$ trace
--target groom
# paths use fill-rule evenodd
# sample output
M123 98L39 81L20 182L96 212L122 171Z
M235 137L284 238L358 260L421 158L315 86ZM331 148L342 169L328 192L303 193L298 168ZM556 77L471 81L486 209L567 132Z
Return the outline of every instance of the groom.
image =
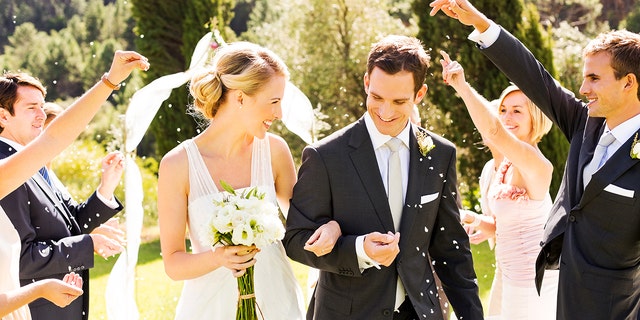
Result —
M388 36L373 46L369 54L367 72L364 76L367 111L361 119L304 150L298 181L295 185L287 220L287 231L283 241L289 257L320 270L320 276L308 310L307 319L443 319L433 274L428 261L429 255L457 316L464 319L482 319L483 315L467 236L460 224L456 190L455 147L448 141L409 122L414 106L423 99L427 90L425 80L429 58L418 39L401 36ZM320 257L304 249L305 243L317 228L331 220L337 220L343 232L331 252ZM392 146L390 140L398 141L399 148Z

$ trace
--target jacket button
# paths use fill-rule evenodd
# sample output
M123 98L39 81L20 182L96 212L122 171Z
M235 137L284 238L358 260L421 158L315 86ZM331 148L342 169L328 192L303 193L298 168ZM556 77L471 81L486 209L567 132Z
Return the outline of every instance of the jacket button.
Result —
M569 221L571 222L575 222L576 219L574 215L570 215L569 217Z
M545 241L540 241L540 245L539 243L540 247L543 247L545 243L543 242Z
M391 311L390 309L384 309L382 313L383 313L384 316L390 316L392 312Z

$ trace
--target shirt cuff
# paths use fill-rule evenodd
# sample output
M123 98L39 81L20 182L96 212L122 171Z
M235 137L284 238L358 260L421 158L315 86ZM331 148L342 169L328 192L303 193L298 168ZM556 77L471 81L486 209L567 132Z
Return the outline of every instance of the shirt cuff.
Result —
M492 45L498 38L500 34L500 27L494 22L490 20L490 26L485 32L481 33L476 29L468 36L468 39L475 42L479 44L480 48L484 49Z
M361 235L356 238L355 245L359 268L361 273L365 270L372 267L376 267L377 269L381 269L378 263L367 255L364 249L364 245L363 244L365 236Z
M98 199L104 203L105 205L111 209L115 209L119 207L119 205L114 196L113 195L111 200L107 199L103 196L96 190L96 192L95 192Z

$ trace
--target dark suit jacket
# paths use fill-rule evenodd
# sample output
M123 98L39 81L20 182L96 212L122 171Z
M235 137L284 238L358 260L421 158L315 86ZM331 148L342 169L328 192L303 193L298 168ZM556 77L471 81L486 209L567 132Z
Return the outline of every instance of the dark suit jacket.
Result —
M640 160L630 158L630 151L633 137L624 143L593 177L585 190L583 186L583 169L590 162L599 138L605 127L603 118L589 118L585 104L559 85L527 49L507 31L502 30L497 42L482 51L562 130L571 144L562 183L547 223L541 244L542 248L536 264L537 274L536 281L539 287L545 269L560 269L560 279L558 297L558 319L638 319L640 306L640 200ZM609 184L635 192L631 198L604 190Z
M21 239L20 277L21 285L25 285L34 281L50 278L62 279L66 273L73 271L82 276L84 294L65 308L60 308L45 299L39 299L29 304L33 320L43 319L52 320L88 319L89 277L88 269L93 267L94 261L93 243L88 233L120 211L123 207L120 203L117 209L109 208L93 194L86 202L78 205L73 200L53 191L38 172L32 178L1 200L0 204L13 224ZM0 160L15 153L15 149L0 140Z
M443 284L446 293L457 315L469 319L482 319L482 308L478 295L468 238L459 221L459 213L456 203L456 168L455 147L448 141L429 132L436 146L425 158L420 154L413 129L411 133L409 178L405 204L400 229L400 252L391 267L370 268L361 273L357 261L355 245L355 237L377 231L383 233L395 231L385 190L365 121L362 117L359 121L304 149L298 180L295 186L287 219L287 230L283 242L289 256L296 261L320 269L319 280L308 310L307 319L392 319L395 297L396 280L399 275L418 316L426 315L430 319L442 319L434 278L428 263L429 253L435 262L434 267ZM304 250L304 243L317 228L332 219L339 223L343 234L330 254L320 257Z

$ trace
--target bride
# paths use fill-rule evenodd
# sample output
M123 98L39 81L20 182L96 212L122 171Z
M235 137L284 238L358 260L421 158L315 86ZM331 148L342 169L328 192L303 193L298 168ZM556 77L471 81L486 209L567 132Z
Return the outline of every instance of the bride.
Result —
M278 205L286 214L296 177L293 160L287 144L282 138L267 132L272 123L282 116L281 103L288 74L285 64L272 51L244 41L222 46L216 53L212 65L193 77L190 84L190 92L194 99L194 109L211 122L209 126L199 135L182 143L164 156L160 164L158 187L158 206L162 254L166 272L172 280L185 280L183 290L176 311L176 319L234 319L238 298L236 277L241 276L249 266L254 266L256 302L264 319L303 319L303 297L281 242L259 249L253 246L212 246L204 229L215 209L212 200L215 193L224 192L219 181L225 181L236 190L256 186L266 191L266 197ZM332 232L340 228L333 222L320 227ZM190 251L186 249L185 238L187 227L191 243Z

